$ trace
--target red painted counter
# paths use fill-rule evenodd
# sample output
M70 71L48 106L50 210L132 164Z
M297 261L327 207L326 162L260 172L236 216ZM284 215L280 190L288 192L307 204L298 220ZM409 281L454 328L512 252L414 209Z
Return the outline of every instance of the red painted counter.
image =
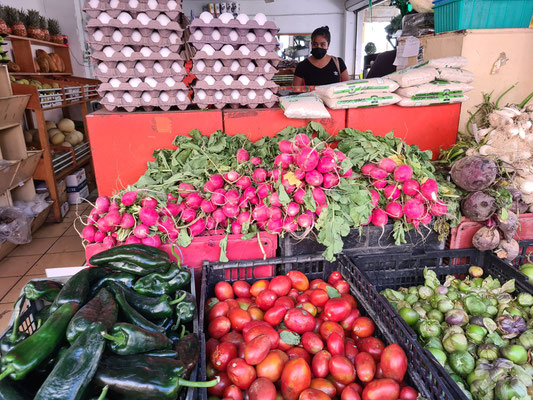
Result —
M302 127L308 124L309 120L287 119L281 109L243 109L235 110L224 110L165 112L113 113L101 110L87 116L87 124L99 194L111 195L116 191L136 182L146 169L146 163L152 160L152 152L159 148L172 148L172 142L175 136L188 134L190 130L197 129L204 134L210 134L217 130L223 130L230 135L246 134L253 142L264 136L272 136L288 126ZM458 124L460 112L460 104L410 108L394 106L344 110L330 110L332 119L318 120L330 134L335 134L341 129L348 127L360 130L370 130L379 135L394 131L395 136L400 137L410 144L416 144L423 150L432 150L436 156L440 148L448 147L456 142Z

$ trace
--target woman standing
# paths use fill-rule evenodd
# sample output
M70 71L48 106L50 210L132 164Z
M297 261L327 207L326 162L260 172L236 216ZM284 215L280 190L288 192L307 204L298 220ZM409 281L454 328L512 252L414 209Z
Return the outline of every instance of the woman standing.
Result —
M347 81L349 77L345 62L340 58L328 55L327 53L331 40L331 35L328 27L324 26L316 29L312 34L312 47L311 56L298 64L294 75L293 86L317 86Z

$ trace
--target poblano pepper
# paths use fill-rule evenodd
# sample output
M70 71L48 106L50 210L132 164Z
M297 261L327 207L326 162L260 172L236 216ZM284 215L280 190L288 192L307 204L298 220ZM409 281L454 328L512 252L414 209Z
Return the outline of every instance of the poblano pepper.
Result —
M119 273L114 273L107 276L99 280L92 288L92 293L95 294L108 283L111 282L119 283L128 288L132 288L134 282L137 277L133 274L125 272L117 272Z
M196 310L196 302L194 296L186 291L180 290L176 293L177 300L176 298L176 312L177 320L174 326L175 331L179 326L181 324L192 322L194 318L194 314Z
M18 390L10 380L3 379L5 380L0 381L0 400L27 400L28 398Z
M21 308L25 301L25 295L20 296L15 303L12 319L12 323L6 334L0 341L0 354L3 358L16 344L26 339L27 335L24 333L19 331Z
M92 265L98 265L107 267L114 270L132 273L138 275L145 275L156 272L164 273L170 268L170 258L168 254L161 250L153 247L140 244L131 244L127 245L117 246L92 256L89 262Z
M61 290L63 286L63 284L59 282L51 280L31 280L25 285L24 289L24 293L28 300L45 300L50 302L54 301Z
M171 295L178 290L183 288L190 283L192 274L188 268L182 267L174 266L166 273L155 273L147 275L141 278L134 284L134 288L138 293L149 296L157 296L165 294Z
M131 355L148 352L149 351L170 349L172 346L172 341L166 337L163 333L151 331L142 328L128 323L116 323L113 327L109 334L102 331L102 336L109 341L109 348L115 353L121 355Z

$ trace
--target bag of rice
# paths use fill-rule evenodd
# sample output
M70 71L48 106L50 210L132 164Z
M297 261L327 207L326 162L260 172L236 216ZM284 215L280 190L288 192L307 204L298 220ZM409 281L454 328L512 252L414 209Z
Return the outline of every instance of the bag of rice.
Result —
M284 111L284 113L287 118L302 119L323 119L332 118L321 100L313 93L304 93L304 94L280 97L280 106Z
M432 105L447 104L462 102L467 101L468 97L465 95L452 95L448 96L438 96L422 98L415 98L417 99L409 98L402 98L398 105L404 107L430 106Z
M398 71L386 76L386 78L390 79L398 83L400 87L404 88L413 86L417 85L421 85L433 81L437 76L437 69L433 67L430 67L425 64L421 64L404 70Z
M353 108L374 107L394 104L400 101L401 97L393 93L385 92L383 93L363 94L359 94L333 99L325 98L324 101L329 108L334 109L346 109Z
M473 87L467 84L459 82L452 82L440 80L436 80L428 83L407 88L401 88L396 91L397 94L407 98L419 98L452 95L462 94L473 89Z
M452 56L450 57L446 57L435 59L429 60L428 65L437 68L462 68L466 66L468 61L467 58L460 56Z
M321 99L330 98L337 98L355 94L393 92L399 87L395 81L384 78L372 78L368 79L347 81L328 85L318 86L315 88L315 92Z
M437 79L450 81L454 81L464 83L470 83L474 81L474 74L469 71L456 68L438 68L438 74Z

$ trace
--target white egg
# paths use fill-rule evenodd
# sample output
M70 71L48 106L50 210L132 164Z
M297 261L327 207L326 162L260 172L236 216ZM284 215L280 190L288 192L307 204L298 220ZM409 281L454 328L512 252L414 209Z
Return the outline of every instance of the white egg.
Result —
M107 93L105 96L108 101L112 103L114 103L115 99L114 95L111 93Z
M97 19L103 24L108 24L112 19L113 18L106 13L107 12L103 12L101 13L100 13Z
M182 91L178 91L176 96L177 98L180 102L184 102L187 98L187 96L186 92Z
M266 56L268 52L263 46L259 46L256 50L259 54L261 56Z
M103 73L107 73L108 69L108 67L105 63L102 63L98 64L98 69Z
M162 57L167 58L172 52L167 47L163 47L159 52L160 53Z
M134 88L138 87L142 82L143 81L139 78L133 78L129 80L128 83Z
M151 18L145 13L141 13L137 15L137 20L143 25L147 25L151 20Z
M215 50L211 45L207 44L202 47L201 51L206 53L208 56L212 56L215 52Z
M230 13L224 13L220 15L219 18L223 24L227 24L232 20L234 19L232 14Z
M97 8L99 4L99 0L90 0L89 3L89 7L95 9L93 8Z
M239 99L241 95L239 91L237 90L233 90L231 93L231 97L233 100L237 100Z
M146 71L146 69L142 63L138 62L135 65L135 69L140 73L145 73Z
M256 36L253 32L249 32L246 37L249 42L254 42L256 40Z
M215 78L214 77L209 75L204 78L204 81L210 86L214 85L216 82Z
M144 57L148 57L152 54L152 50L150 48L146 47L142 47L140 51L140 52Z
M158 4L158 1L156 0L149 0L147 3L148 7L152 10L156 9Z
M240 24L244 25L249 22L249 17L245 14L239 14L236 19L240 22Z
M168 87L173 87L176 83L176 81L170 77L167 77L164 82Z
M128 69L124 63L120 62L119 62L116 67L118 71L122 73L126 73Z
M130 8L135 9L137 8L139 4L138 0L129 0L128 4ZM113 1L115 0L111 0Z
M145 92L143 92L141 96L142 100L147 103L151 102L152 98L150 94L151 93Z
M257 94L255 90L250 90L247 95L247 96L250 100L254 100L257 96Z
M235 72L239 70L240 69L240 65L238 61L234 60L231 65L230 68L231 71Z
M119 0L111 0L109 4L111 8L115 9L116 8L117 8L120 3Z
M234 78L233 77L229 75L225 75L222 80L223 81L225 85L229 86L234 82Z
M102 31L100 30L98 30L93 33L93 39L97 41L101 41L103 39L104 35Z
M238 40L239 36L236 30L232 30L231 32L230 30L229 36L230 40L234 42Z
M250 50L249 49L247 46L244 45L240 47L239 50L244 56L245 54L245 56L250 54Z
M104 47L103 52L106 56L107 57L111 57L115 52L115 50L109 46L105 46L107 47Z
M180 73L182 72L182 68L179 63L175 62L173 62L171 66L172 70L176 73Z
M267 31L264 36L264 38L267 42L271 42L273 39L274 38L272 34L268 31Z
M262 26L263 25L267 22L267 17L262 13L258 13L254 18L254 19L258 24Z
M169 17L166 14L162 13L155 19L163 26L167 26L171 21Z
M267 81L265 77L263 76L259 76L256 78L256 82L261 86L264 86L265 85Z
M164 102L168 102L169 100L169 95L164 91L162 91L159 96L159 99Z
M121 41L123 37L122 32L121 34L120 30L115 30L112 35L112 39L116 42L121 42Z
M149 85L150 87L155 88L157 85L157 81L152 77L148 77L146 78L145 79L145 83Z
M265 63L264 70L267 74L268 73L270 72L273 67L270 63L267 63L266 65Z
M205 70L206 66L205 62L201 60L196 63L197 70L201 72Z
M217 41L221 39L221 35L219 31L220 30L214 29L211 35L211 36L213 40Z
M179 41L179 36L174 32L172 32L169 36L169 40L171 44L177 44Z
M150 39L155 43L159 43L161 39L161 38L160 34L156 31L155 31L150 35Z
M162 66L159 62L155 62L153 66L153 69L159 74L163 73L164 70Z
M118 79L114 78L109 81L110 85L114 88L118 88L119 87L121 82Z
M173 0L169 0L171 1L168 1L167 5L168 9L172 11L173 10L175 10L178 6L177 2Z
M223 92L219 90L217 90L214 95L215 99L220 100L224 97Z
M265 99L270 100L272 98L273 94L273 92L271 90L267 89L266 91L265 89L264 95L263 95Z
M229 44L224 46L223 45L222 49L221 49L224 54L228 56L232 54L234 50L234 48L230 45Z
M245 75L241 75L238 80L244 85L246 86L250 83L250 79L246 76Z
M199 18L206 24L210 23L213 19L213 15L211 13L207 12L202 12L202 13Z
M200 100L204 100L207 96L206 92L203 90L198 90L198 92L196 94Z
M132 19L131 15L129 13L125 12L121 12L117 18L120 22L124 25L128 24Z
M134 30L131 36L131 37L133 41L137 43L141 41L142 40L142 36L140 32L138 30Z
M192 36L193 36L193 38L197 40L201 40L203 37L203 32L199 29L195 31Z
M255 64L252 62L250 62L247 67L247 70L250 72L254 72L256 68Z
M133 97L132 96L129 92L125 92L122 97L126 102L131 103L133 101Z

